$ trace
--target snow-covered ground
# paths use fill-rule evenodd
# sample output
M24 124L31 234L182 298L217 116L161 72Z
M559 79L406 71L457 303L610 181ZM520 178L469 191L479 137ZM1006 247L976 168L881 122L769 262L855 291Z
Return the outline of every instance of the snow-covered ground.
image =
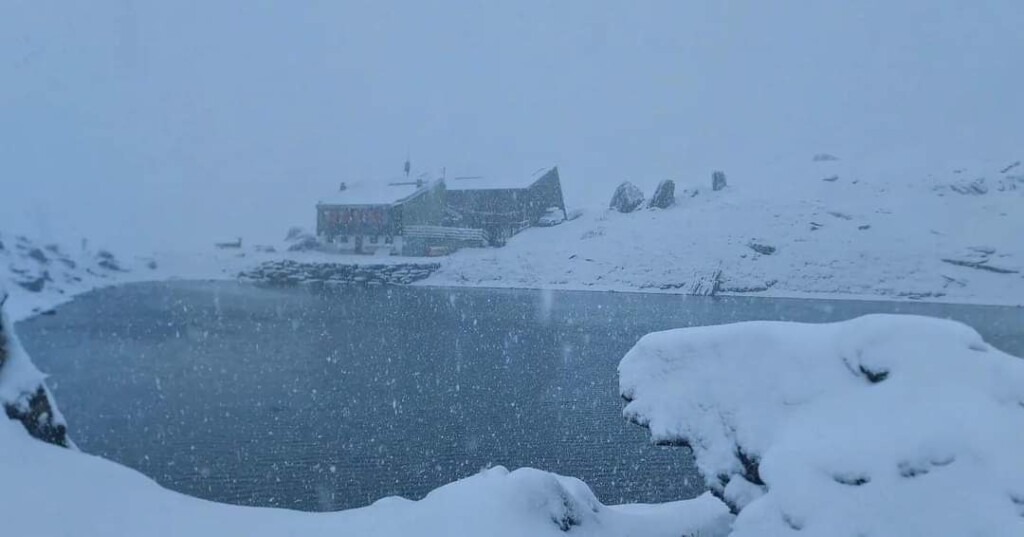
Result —
M620 391L629 402L623 415L648 427L655 442L690 445L709 487L739 511L731 535L764 537L776 535L864 535L887 536L964 535L1013 536L1024 532L1024 361L991 347L970 327L951 321L912 316L873 315L833 324L754 322L656 332L642 338L620 363Z
M441 270L423 283L449 285L707 293L717 279L721 293L748 293L768 296L921 299L955 302L1024 305L1024 165L1009 161L951 165L945 169L888 162L869 164L811 154L756 171L777 181L754 180L748 175L729 175L729 188L713 193L709 177L676 181L677 206L666 209L642 209L627 215L599 207L586 210L580 218L553 228L537 228L522 232L501 249L463 250L443 261ZM645 192L650 197L654 183Z
M0 526L3 534L39 537L91 535L108 537L169 536L340 536L437 536L462 535L514 536L572 535L605 536L636 535L674 537L693 534L723 536L732 518L723 504L708 494L693 500L654 505L601 506L587 486L578 480L536 470L494 468L437 489L418 502L388 497L364 508L332 513L307 513L277 509L230 506L197 499L163 489L138 472L91 455L45 444L29 437L18 423L0 419Z

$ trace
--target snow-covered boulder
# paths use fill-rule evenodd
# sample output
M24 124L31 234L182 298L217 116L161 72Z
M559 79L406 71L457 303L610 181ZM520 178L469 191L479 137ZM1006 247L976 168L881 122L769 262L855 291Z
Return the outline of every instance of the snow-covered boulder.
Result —
M655 208L667 208L675 204L675 183L671 180L664 180L659 183L653 195L648 203L648 207Z
M626 213L632 212L642 205L644 198L642 191L636 186L630 182L626 181L619 185L616 189L610 202L609 207L619 212Z
M0 287L0 403L8 418L19 421L30 435L43 441L65 447L70 446L64 420L56 407L44 382L45 377L30 361L14 332L13 325L3 308L8 294Z
M712 173L712 191L718 191L724 189L727 185L726 177L724 172L720 171L716 171Z
M709 488L739 512L731 535L760 537L778 535L825 536L1024 535L1024 361L989 346L972 328L956 322L915 316L872 315L833 324L754 322L666 331L645 335L619 364L620 392L628 401L624 416L647 427L656 443L690 445Z

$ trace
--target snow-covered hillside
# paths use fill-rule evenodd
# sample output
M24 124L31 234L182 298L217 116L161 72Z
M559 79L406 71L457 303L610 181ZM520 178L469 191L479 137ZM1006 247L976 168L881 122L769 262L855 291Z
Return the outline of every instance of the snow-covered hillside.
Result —
M905 536L948 535L1016 536L1024 534L1024 360L990 347L973 329L957 322L914 316L873 315L833 324L761 322L672 330L645 335L619 364L621 394L628 400L624 416L649 428L654 442L690 445L707 485L739 512L731 535L765 537L779 535L828 536L842 535Z
M888 163L869 166L821 154L787 162L759 171L776 181L750 181L743 176L729 176L729 188L714 193L710 188L710 176L677 181L676 205L667 209L642 209L626 214L602 208L587 210L582 217L553 228L529 229L500 249L464 250L449 258L427 284L610 290L647 290L705 294L717 283L719 292L787 296L842 296L922 299L999 304L1024 304L1024 168L1015 161L976 163L939 170Z

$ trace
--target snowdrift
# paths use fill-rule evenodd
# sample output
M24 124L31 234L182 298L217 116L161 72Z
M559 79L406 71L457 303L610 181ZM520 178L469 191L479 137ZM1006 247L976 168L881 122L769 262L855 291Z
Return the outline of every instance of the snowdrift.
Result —
M656 443L689 445L708 486L738 513L731 535L760 537L776 535L827 536L1024 535L1024 365L1024 361L991 347L972 329L957 322L914 316L873 315L831 324L753 322L652 333L642 338L619 364L621 395L628 400L624 417L647 427Z
M731 518L725 506L709 494L693 500L658 505L606 506L599 503L587 486L578 480L531 469L511 471L498 467L437 489L418 502L388 497L368 507L333 513L308 513L276 509L233 506L204 501L165 490L141 474L97 457L43 443L28 436L16 421L0 420L0 527L5 535L30 535L36 537L78 535L115 536L267 536L302 535L308 537L350 535L373 536L439 536L462 535L512 536L574 535L602 536L641 535L673 537L687 534L724 535Z

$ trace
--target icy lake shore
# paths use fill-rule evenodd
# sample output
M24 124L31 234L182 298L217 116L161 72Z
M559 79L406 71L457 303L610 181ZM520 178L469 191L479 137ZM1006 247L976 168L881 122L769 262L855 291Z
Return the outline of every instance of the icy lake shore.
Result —
M580 217L553 227L526 229L501 248L465 249L443 258L374 257L288 251L289 244L280 240L245 245L238 249L214 250L212 239L206 251L123 252L78 244L71 245L0 231L0 277L13 295L8 311L17 319L52 307L77 293L96 287L134 281L235 279L266 264L411 265L438 263L439 267L415 285L765 296L769 297L904 300L973 304L1024 305L1024 254L1019 243L1024 224L1024 168L1016 160L973 162L941 167L858 161L816 156L779 162L762 174L793 179L777 184L732 178L724 190L712 191L707 178L677 181L675 204L665 208L644 208L625 214L603 207L584 208Z

